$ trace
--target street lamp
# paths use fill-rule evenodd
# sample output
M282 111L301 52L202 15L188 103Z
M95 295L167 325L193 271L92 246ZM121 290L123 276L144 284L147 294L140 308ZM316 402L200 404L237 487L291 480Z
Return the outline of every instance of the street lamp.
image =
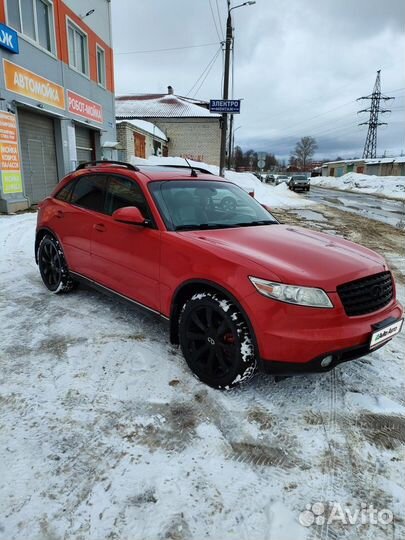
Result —
M228 0L228 12L226 30L225 55L224 77L223 100L227 100L229 92L229 82L230 60L230 52L233 39L232 30L232 24L231 11L238 8L249 5L249 6L255 4L256 0L250 0L232 7L230 5L230 0ZM226 149L227 127L227 115L225 112L222 116L221 144L220 151L220 176L224 176L225 166Z

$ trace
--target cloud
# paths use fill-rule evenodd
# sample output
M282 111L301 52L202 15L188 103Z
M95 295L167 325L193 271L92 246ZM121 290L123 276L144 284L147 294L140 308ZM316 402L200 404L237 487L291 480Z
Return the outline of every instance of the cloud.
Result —
M357 103L355 98L372 92L377 69L381 69L383 91L393 90L396 98L388 128L379 132L378 152L399 153L405 146L403 119L405 76L405 30L402 23L405 18L405 1L389 0L383 3L372 0L257 0L257 5L232 10L235 32L234 97L243 98L241 114L235 119L235 126L241 126L235 135L236 143L270 151L281 157L287 156L300 136L311 135L318 139L319 149L317 155L346 152L355 155L361 153L366 135L366 128L358 128L358 109L366 107L368 103ZM174 0L170 2L155 0L141 3L131 0L113 2L113 39L116 52L123 52L218 43L214 45L164 52L115 56L117 93L136 92L165 92L169 83L179 95L186 95L193 85L199 99L220 98L223 68L220 54L207 75L204 70L217 52L219 39L208 0ZM221 39L225 26L226 0L211 0L211 4ZM218 24L217 3L221 19Z

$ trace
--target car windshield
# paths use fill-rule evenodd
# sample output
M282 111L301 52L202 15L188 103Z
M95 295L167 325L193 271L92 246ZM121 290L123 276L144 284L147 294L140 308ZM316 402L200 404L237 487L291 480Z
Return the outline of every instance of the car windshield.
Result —
M307 180L307 177L302 175L299 175L292 177L296 180Z
M276 219L254 199L243 190L234 184L218 181L208 181L188 180L181 181L172 180L151 182L148 187L159 209L168 230L196 230L268 225L278 223Z

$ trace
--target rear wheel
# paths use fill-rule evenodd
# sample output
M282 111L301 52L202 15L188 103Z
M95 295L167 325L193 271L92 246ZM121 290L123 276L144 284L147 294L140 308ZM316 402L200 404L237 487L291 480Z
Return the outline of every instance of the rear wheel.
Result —
M46 287L52 292L56 294L69 292L74 287L75 283L70 276L64 256L63 251L58 240L52 236L47 234L42 239L39 245L37 254L38 264L42 279Z
M189 367L201 381L215 388L222 389L228 389L248 380L252 377L256 369L256 357L254 347L247 324L237 307L228 300L210 292L203 292L194 295L191 299L187 301L182 310L179 323L179 333L181 349Z

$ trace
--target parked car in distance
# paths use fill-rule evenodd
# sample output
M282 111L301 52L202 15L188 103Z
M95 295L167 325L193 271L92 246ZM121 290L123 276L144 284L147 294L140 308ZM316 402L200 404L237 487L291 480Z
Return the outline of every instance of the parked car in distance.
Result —
M274 185L278 185L284 182L284 183L288 183L289 177L285 175L271 174L266 177L266 183L270 183Z
M179 345L190 369L201 381L215 388L227 389L250 379L257 369L278 375L326 371L343 362L361 357L384 345L401 330L403 309L397 300L394 279L384 259L377 253L341 238L290 225L282 225L253 198L237 185L196 168L135 167L125 163L104 161L84 164L63 179L39 206L35 242L35 256L43 282L52 293L68 293L78 283L83 282L158 315L169 324L171 342ZM227 197L235 199L235 208L221 203Z
M289 181L288 185L290 190L296 191L298 190L305 191L309 191L310 189L310 180L307 176L303 175L292 175L290 180Z

